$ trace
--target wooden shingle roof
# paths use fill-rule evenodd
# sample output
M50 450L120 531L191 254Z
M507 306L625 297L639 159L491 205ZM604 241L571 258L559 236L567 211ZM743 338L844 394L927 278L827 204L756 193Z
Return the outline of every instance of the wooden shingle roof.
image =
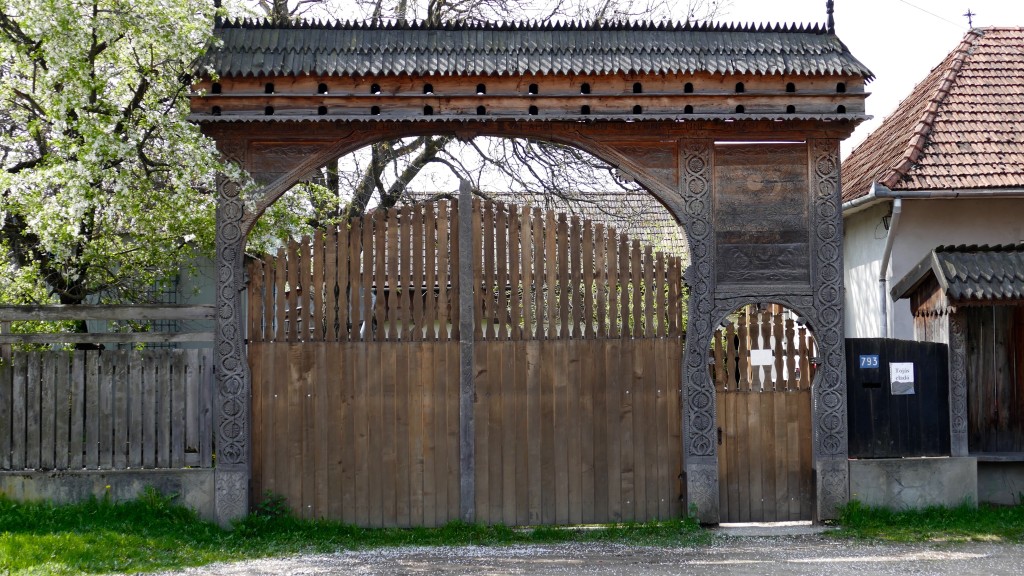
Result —
M442 75L605 74L650 73L656 74L851 75L872 79L871 72L857 60L835 34L819 27L789 26L752 27L713 25L626 23L601 24L455 23L432 27L423 24L303 23L281 26L259 21L219 22L214 32L219 41L200 64L200 68L224 77L403 75Z
M983 28L969 31L959 46L928 75L881 125L858 146L842 164L843 200L848 201L868 194L873 181L895 191L924 190L969 190L1024 187L1024 28Z
M909 296L929 275L933 275L950 304L1006 303L1024 301L1024 243L1009 245L938 246L891 289L894 299Z

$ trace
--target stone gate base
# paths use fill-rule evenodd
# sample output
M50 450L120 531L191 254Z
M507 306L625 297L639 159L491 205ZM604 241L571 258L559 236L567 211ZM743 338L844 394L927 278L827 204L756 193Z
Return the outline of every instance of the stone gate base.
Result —
M933 506L955 507L967 502L975 506L979 500L978 461L972 457L943 458L863 459L850 460L850 499L874 507L884 507L895 510L906 509L917 509Z

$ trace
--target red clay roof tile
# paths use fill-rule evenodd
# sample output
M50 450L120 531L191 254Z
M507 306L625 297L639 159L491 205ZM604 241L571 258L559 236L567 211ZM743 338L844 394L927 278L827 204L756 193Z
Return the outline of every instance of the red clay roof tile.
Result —
M969 31L959 46L944 59L845 161L842 168L843 200L848 201L866 195L874 181L896 190L970 189L1024 187L1024 28L983 28Z

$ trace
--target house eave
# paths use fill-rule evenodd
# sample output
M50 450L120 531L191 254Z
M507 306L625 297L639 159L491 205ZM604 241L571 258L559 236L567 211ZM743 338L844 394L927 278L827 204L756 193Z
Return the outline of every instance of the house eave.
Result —
M945 199L1016 198L1024 198L1024 188L984 188L962 189L908 190L893 190L877 182L872 184L872 187L868 194L842 203L842 209L844 218L872 207L880 203L897 198L910 200Z

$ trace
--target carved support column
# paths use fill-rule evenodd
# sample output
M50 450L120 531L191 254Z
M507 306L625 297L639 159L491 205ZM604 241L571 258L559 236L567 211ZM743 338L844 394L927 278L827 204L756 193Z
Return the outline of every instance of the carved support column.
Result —
M685 225L690 245L691 263L687 280L691 288L683 373L683 453L688 505L702 523L716 523L720 522L716 424L715 389L708 372L708 347L713 333L714 283L715 273L712 206L713 143L708 140L686 140L681 143L680 153Z
M216 268L217 272L215 361L216 401L216 439L215 500L217 521L223 525L248 513L250 477L249 432L250 384L244 346L244 334L242 326L241 291L244 286L243 270L245 237L241 225L244 210L238 183L220 177L218 181L218 193L216 215Z
M839 508L849 501L848 435L843 300L842 216L841 211L839 141L822 139L809 141L811 177L813 199L814 253L812 281L816 319L815 334L819 347L820 363L813 390L814 454L817 492L816 520L835 519Z
M965 332L966 328L966 320L964 310L951 310L948 321L949 325L948 349L949 359L949 394L951 457L965 457L969 455L968 434L967 389L966 348Z

